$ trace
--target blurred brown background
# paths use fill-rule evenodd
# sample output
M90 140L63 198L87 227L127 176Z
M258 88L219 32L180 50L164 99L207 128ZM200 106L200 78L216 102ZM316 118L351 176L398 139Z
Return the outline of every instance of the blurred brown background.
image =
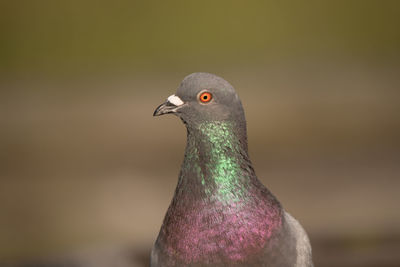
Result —
M148 255L174 191L185 145L186 132L181 122L173 116L153 118L152 113L157 105L174 92L183 77L192 72L201 71L216 73L232 83L241 97L247 114L250 154L259 177L278 197L286 209L299 219L310 235L316 266L400 266L400 195L400 104L400 5L397 1L89 1L0 1L0 263L27 261L85 250L89 248L128 244L137 267L148 264Z

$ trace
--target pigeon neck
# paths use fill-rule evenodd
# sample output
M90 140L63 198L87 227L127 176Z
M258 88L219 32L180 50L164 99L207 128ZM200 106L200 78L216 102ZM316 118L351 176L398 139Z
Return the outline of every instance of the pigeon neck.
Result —
M240 123L229 121L212 121L210 122L205 122L198 125L193 131L193 134L189 129L188 140L193 139L194 143L193 144L199 149L199 153L204 154L208 154L212 157L219 156L239 156L248 158L247 139L246 127L245 123Z
M214 121L200 124L195 128L188 128L188 142L185 155L185 161L183 166L187 166L182 171L182 178L187 181L186 187L191 186L202 189L201 195L205 194L210 198L215 198L220 201L225 203L238 201L246 195L251 184L251 179L256 179L248 157L246 136L244 122L242 126L236 123L228 121Z

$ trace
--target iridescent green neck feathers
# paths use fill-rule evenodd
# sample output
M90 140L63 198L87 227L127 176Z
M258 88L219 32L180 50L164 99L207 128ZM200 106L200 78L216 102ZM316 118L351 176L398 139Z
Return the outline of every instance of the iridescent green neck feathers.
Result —
M247 153L246 136L242 136L244 140L240 140L240 132L237 131L238 127L235 123L228 121L214 121L212 122L205 122L199 125L194 129L188 129L188 144L186 149L185 158L181 175L181 182L194 189L194 193L198 193L202 197L224 203L233 203L246 198L248 188L253 172ZM202 190L195 189L195 185Z

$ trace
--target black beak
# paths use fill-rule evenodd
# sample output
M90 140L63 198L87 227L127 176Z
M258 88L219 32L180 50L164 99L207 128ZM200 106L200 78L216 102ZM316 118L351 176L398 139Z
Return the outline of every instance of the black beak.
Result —
M175 113L178 108L179 107L173 104L167 100L167 101L157 107L153 114L153 116L159 116L165 114L171 113Z

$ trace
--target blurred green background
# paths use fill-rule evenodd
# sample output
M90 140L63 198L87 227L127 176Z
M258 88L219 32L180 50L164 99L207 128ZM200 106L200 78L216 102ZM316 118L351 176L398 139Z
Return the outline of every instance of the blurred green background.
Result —
M33 1L0 1L0 265L62 255L90 248L125 244L131 248L135 266L148 265L148 255L174 191L185 145L186 132L180 121L172 116L153 118L152 113L157 105L174 92L183 77L192 72L203 71L218 74L232 83L242 100L247 116L250 154L259 177L280 200L288 211L298 218L310 235L316 266L400 266L400 214L398 210L400 181L400 1L39 1Z

